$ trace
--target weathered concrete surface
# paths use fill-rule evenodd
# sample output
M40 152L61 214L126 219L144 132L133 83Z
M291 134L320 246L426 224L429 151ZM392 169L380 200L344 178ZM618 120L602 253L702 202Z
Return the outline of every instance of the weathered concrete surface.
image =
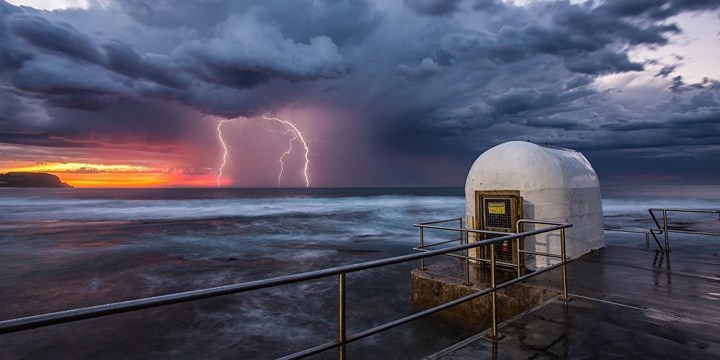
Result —
M488 288L487 276L479 276L479 269L473 268L472 278L474 283L470 286L464 285L461 263L457 261L449 261L429 266L425 271L417 269L411 272L412 305L418 309L427 309ZM542 304L559 295L557 291L541 287L521 283L499 290L497 296L498 316L500 321L507 320ZM471 330L480 331L491 326L491 298L489 294L441 311L438 315L455 324ZM498 272L497 278L509 278L509 274Z
M644 359L720 359L720 257L709 252L704 255L672 252L672 271L667 272L664 263L658 263L655 253L631 248L609 246L603 249L581 258L569 265L569 292L575 298L567 304L555 299L536 310L501 325L499 331L507 337L495 344L484 339L480 334L428 358L433 359L467 359L472 358L523 359L565 358L580 359L602 359L617 358ZM559 273L554 270L529 280L530 285L558 288L559 284Z

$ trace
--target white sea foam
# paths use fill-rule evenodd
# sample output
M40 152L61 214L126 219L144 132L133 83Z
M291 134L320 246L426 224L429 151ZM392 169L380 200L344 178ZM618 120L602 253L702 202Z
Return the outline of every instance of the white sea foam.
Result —
M311 215L327 215L360 211L391 209L400 210L432 210L459 213L462 209L463 198L457 197L374 196L372 196L374 197L298 198L254 198L167 200L90 200L68 199L45 199L9 197L0 198L0 207L5 210L0 216L3 221L40 221L53 220L76 221L119 221L184 220L239 216L244 217L279 216L295 213L301 213ZM398 219L398 212L386 212L385 217Z

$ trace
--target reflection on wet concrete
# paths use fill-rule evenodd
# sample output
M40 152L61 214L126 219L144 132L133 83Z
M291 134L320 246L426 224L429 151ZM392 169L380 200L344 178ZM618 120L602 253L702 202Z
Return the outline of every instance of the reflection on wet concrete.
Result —
M720 359L720 298L711 296L720 286L720 262L711 254L673 252L673 272L664 272L664 266L658 267L657 253L615 246L610 246L575 261L569 267L569 283L573 300L567 303L556 299L522 316L501 325L499 330L505 337L497 343L492 343L479 334L429 357L433 359L472 359L482 358L505 359L599 359L620 358L643 359ZM530 280L533 284L552 287L558 285L552 281L559 276L552 271Z

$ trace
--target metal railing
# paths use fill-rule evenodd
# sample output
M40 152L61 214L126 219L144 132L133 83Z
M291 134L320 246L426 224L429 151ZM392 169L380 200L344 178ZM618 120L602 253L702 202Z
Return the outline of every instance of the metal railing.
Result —
M668 214L670 212L683 213L695 213L716 214L720 216L720 210L683 209L652 208L648 210L652 218L658 229L650 229L650 233L655 239L656 243L660 245L655 232L656 231L660 234L664 234L664 248L660 246L661 250L665 253L665 259L666 267L669 271L671 267L670 262L670 250L669 232L678 233L699 235L720 236L720 234L708 232L689 230L672 229L669 227ZM662 228L656 217L654 211L662 211Z
M462 218L451 218L453 219L440 220L421 223L412 225L420 229L420 245L412 249L419 252L428 252L427 248L438 246L453 242L459 241L461 245L468 243L469 233L479 234L506 235L510 233L485 230L467 229L462 227ZM470 277L470 260L481 263L489 263L491 259L469 256L468 249L461 255L448 253L444 255L451 257L462 259L464 264L464 281L467 286L472 285ZM461 237L425 245L425 229L450 231L459 233ZM436 225L439 224L452 222L459 221L460 226L456 228ZM421 259L419 270L426 270L424 259ZM507 263L496 261L497 264L515 267L515 264Z
M309 356L337 347L339 359L345 359L347 344L395 327L490 293L492 294L493 309L492 318L492 336L497 336L496 291L558 267L563 266L563 281L566 285L565 273L566 258L560 263L511 280L498 285L493 282L492 287L384 324L353 334L347 334L346 319L346 286L345 275L349 273L442 255L488 245L493 248L495 243L557 230L563 231L572 224L560 224L540 230L536 230L515 234L505 234L501 237L435 250L313 271L236 284L215 287L125 301L55 312L8 320L0 321L0 334L4 334L111 315L228 295L334 276L337 276L338 296L338 309L337 320L338 336L336 340L312 347L286 356L281 359L295 359ZM567 298L567 288L565 284L563 293ZM491 261L491 268L495 267L494 257ZM470 232L474 231L469 229L461 229Z
M665 261L667 269L670 270L670 242L669 233L676 233L697 235L720 236L720 233L707 232L703 231L674 229L670 227L668 213L674 212L677 213L691 213L716 214L720 217L720 210L689 209L650 208L648 211L657 228L651 228L647 230L618 229L610 228L605 228L604 231L611 231L631 233L641 233L645 235L646 250L649 250L650 240L651 235L658 246L658 247L665 255ZM662 215L662 226L655 213L660 211ZM663 235L664 247L656 235Z
M462 228L462 218L454 218L450 219L421 223L412 225L420 229L420 245L412 249L424 253L429 248L458 241L462 244L467 243L470 234L478 234L507 235L507 232L503 232ZM460 237L429 244L425 244L425 229L442 230L460 232ZM478 263L489 263L491 259L469 256L470 255L444 254L447 256L462 259L465 265L465 275L463 279L468 286L472 284L470 280L469 270L471 261ZM531 251L525 250L518 246L516 250L518 260L521 256L530 255L536 255L563 259L565 255ZM517 228L521 233L524 224L554 225L567 225L563 223L522 219L517 221ZM521 268L524 262L510 263L496 261L496 264L516 268L516 276L521 276L523 272ZM459 221L460 227L456 228L441 226L436 225L442 223L454 222ZM560 229L561 248L564 252L565 246L565 229ZM420 260L420 269L425 270L424 258Z
M497 334L497 310L496 306L497 300L496 291L499 287L496 282L496 265L501 262L496 261L495 244L507 240L518 240L528 236L560 230L561 254L554 254L537 252L525 250L518 246L516 247L518 264L503 263L503 265L517 267L516 278L502 284L514 283L560 266L562 270L562 282L563 292L561 299L565 301L569 300L567 289L567 271L566 267L567 261L565 247L565 229L571 227L572 224L522 219L517 221L517 228L521 229L523 224L549 225L544 229L525 232L519 232L510 237L504 232L462 228L462 218L450 219L421 223L412 225L420 229L420 246L412 248L417 251L427 253L432 252L426 248L453 242L458 240L465 249L464 255L450 254L443 254L464 260L465 285L472 286L470 274L471 262L490 263L490 282L492 323L491 332L488 337L493 340L498 340L502 337ZM523 276L520 267L524 262L519 260L521 256L536 255L560 258L561 262ZM469 256L468 250L472 247L467 246L469 239L469 234L485 234L500 235L500 237L469 243L472 244L490 247L490 259ZM431 229L456 232L460 232L460 238L443 241L425 245L425 229ZM459 221L460 227L456 228L436 225L438 224ZM423 257L420 261L420 270L426 270Z
M646 250L649 250L650 246L650 240L651 230L639 230L631 229L609 228L604 228L604 231L622 232L627 233L633 233L644 234L645 236L645 246ZM655 240L660 248L661 247L662 247L658 241L656 237Z

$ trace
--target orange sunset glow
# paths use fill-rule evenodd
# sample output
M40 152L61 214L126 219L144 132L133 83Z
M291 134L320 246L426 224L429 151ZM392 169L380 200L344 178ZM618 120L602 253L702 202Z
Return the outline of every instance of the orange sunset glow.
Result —
M215 174L210 171L203 173L189 173L185 170L179 169L158 168L145 166L124 164L63 163L40 163L38 164L27 164L14 167L0 168L0 173L13 172L37 172L50 173L56 175L64 182L75 187L119 188L142 187L197 187L216 186ZM221 185L230 180L222 179Z

